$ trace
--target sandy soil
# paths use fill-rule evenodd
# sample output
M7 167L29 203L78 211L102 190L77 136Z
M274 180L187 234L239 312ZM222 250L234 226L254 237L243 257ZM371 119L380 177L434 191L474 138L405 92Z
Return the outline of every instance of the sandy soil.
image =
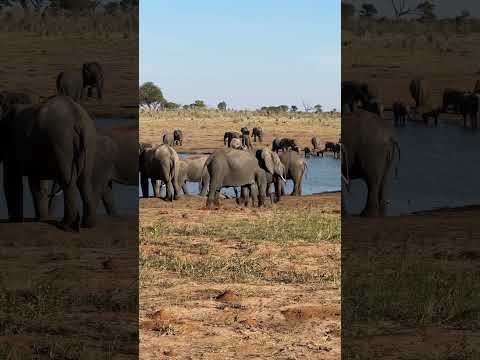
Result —
M172 204L159 199L140 199L140 354L142 359L176 358L181 359L242 359L246 358L277 359L340 359L340 288L339 193L299 197L286 197L273 207L262 209L238 207L233 200L222 200L221 210L205 210L205 198L188 196Z
M2 290L0 296L0 359L109 359L135 359L138 350L137 339L138 261L137 253L138 223L137 217L106 218L102 216L96 229L85 229L75 234L64 232L47 223L32 223L16 224L0 223L0 251L2 255L0 285Z
M284 114L265 116L252 112L231 112L221 113L213 111L205 112L172 111L153 114L140 113L140 141L157 144L161 143L164 132L172 133L174 129L182 129L185 138L183 146L177 147L177 151L194 152L210 152L214 149L224 147L223 136L226 131L238 131L245 126L251 130L254 126L261 126L265 131L264 145L270 146L274 138L288 137L296 139L302 149L307 146L312 148L311 138L316 135L323 141L337 142L340 134L340 117L338 113L332 115L328 113L322 114ZM255 144L252 139L253 146L260 146Z
M89 98L80 102L96 117L130 117L134 118L138 116L138 38L125 38L120 34L114 34L109 38L100 38L88 33L82 36L48 37L27 33L2 33L0 37L0 41L4 50L0 52L0 75L2 79L0 90L21 91L25 90L32 91L43 97L48 97L56 93L56 77L62 70L80 68L84 62L97 61L102 65L105 73L104 99Z

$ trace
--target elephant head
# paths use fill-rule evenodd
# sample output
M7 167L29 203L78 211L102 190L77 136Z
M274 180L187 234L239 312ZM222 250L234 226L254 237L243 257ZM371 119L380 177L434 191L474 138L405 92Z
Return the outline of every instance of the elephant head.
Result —
M84 88L88 86L91 87L96 87L99 100L102 98L104 78L104 73L102 68L99 63L95 62L91 62L87 63L84 63L82 67L83 83Z
M268 148L264 147L266 148L260 149L257 158L259 159L260 165L265 170L272 175L276 175L286 183L285 176L285 168L279 157L277 153L272 151Z

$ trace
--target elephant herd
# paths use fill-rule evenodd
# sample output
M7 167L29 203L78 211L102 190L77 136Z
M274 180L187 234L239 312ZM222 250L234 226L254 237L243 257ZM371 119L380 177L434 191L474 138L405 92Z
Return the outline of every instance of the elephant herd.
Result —
M254 137L254 142L262 143L264 131L260 128L254 128L251 136L248 128L242 128L240 132L229 131L224 134L224 147L206 155L191 155L185 158L179 156L172 144L165 143L156 145L141 142L139 149L140 180L143 197L149 197L149 179L155 197L160 195L161 184L165 184L166 190L165 199L171 201L178 199L184 194L189 194L185 183L190 182L200 183L200 196L207 196L206 204L208 208L219 206L221 188L234 187L238 203L249 204L261 206L265 205L267 198L271 203L278 202L285 193L284 185L288 179L293 181L293 190L292 195L298 196L302 195L302 181L306 168L306 160L294 149L298 148L295 142L282 142L283 147L261 147L254 149L250 141L250 137ZM270 191L273 184L274 192ZM240 188L240 196L237 189Z
M53 196L63 193L64 203L64 215L59 225L62 229L69 231L78 231L81 225L85 227L93 227L96 223L96 209L102 201L108 214L116 214L112 189L114 182L129 185L138 185L136 150L138 146L137 134L133 132L97 129L94 119L77 101L82 98L85 88L89 94L96 87L98 98L102 98L103 82L103 71L98 63L85 63L81 71L63 71L57 78L57 94L43 99L31 94L6 91L0 92L0 162L3 166L3 179L4 191L10 222L20 222L24 220L23 177L28 177L28 182L32 196L36 220L44 221L49 219L51 201ZM81 217L77 204L77 189L80 194L84 212ZM50 181L54 184L49 193Z

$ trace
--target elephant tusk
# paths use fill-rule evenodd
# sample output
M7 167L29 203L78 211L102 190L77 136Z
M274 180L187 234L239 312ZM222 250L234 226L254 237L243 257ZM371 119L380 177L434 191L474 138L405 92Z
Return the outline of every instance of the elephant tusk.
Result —
M284 183L286 183L287 182L285 178L281 175L280 176Z
M344 181L346 185L349 185L349 180L342 174L341 176L343 181Z

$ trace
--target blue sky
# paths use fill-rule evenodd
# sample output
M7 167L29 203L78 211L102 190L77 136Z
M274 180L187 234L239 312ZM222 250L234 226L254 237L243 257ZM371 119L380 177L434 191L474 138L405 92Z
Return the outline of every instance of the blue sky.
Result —
M325 110L335 108L340 109L340 1L321 0L142 0L140 10L140 83L151 80L161 87L167 100L185 104L191 103L197 99L204 100L210 106L215 106L220 101L225 100L230 108L255 108L265 105L295 104L301 108L303 101L309 105L322 104Z

